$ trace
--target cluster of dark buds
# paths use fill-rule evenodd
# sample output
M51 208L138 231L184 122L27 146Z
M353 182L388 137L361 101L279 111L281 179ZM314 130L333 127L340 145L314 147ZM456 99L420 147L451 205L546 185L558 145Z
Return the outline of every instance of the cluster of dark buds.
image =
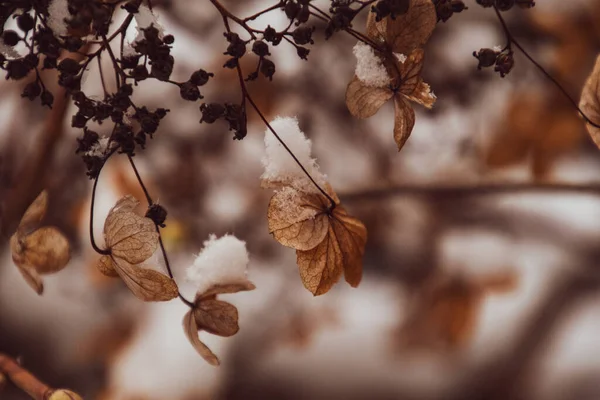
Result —
M195 101L203 98L200 92L199 88L207 83L209 79L215 75L206 71L202 69L199 69L192 74L189 80L181 83L176 84L180 87L180 96L185 100L191 101Z
M220 119L225 120L229 125L229 130L234 132L234 140L241 140L247 135L247 117L245 108L243 105L237 104L204 103L199 107L202 114L201 123L205 122L211 124Z
M455 13L459 13L463 11L467 8L462 0L436 0L435 3L437 16L439 21L445 22L452 17Z
M516 5L522 8L530 8L536 5L534 0L476 0L477 3L483 7L491 7L495 6L498 10L503 11L508 11Z
M331 18L326 28L325 33L326 39L330 38L336 32L352 27L352 22L357 14L359 9L352 8L351 5L355 1L341 0L333 0L329 11L331 15Z
M307 22L310 16L309 4L310 0L286 0L283 6L283 9L287 17L291 20L295 20L297 26Z
M173 70L174 64L174 59L170 52L171 48L170 46L174 41L174 37L170 35L161 36L159 31L152 25L143 30L144 38L132 44L137 54L128 57L124 57L121 61L123 69L132 69L131 76L138 81L150 76L161 81L168 81ZM148 59L150 66L150 71L148 75L145 63ZM142 55L144 58L144 64L139 67L138 63ZM145 73L142 69L146 70Z
M380 21L385 18L389 16L394 19L399 15L405 14L409 10L410 0L379 0L370 10L376 14L376 21Z
M479 62L477 68L480 69L494 66L494 71L499 73L501 77L505 77L510 72L514 66L514 54L510 49L498 50L487 48L482 48L477 52L473 52L473 56L478 59Z

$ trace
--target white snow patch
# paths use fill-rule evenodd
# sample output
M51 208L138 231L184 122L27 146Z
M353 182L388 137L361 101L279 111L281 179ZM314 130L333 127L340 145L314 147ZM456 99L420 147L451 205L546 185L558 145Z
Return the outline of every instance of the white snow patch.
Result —
M204 248L196 258L192 266L188 267L187 272L187 278L196 284L198 293L202 293L215 284L220 284L239 283L247 281L247 268L249 261L249 256L246 247L246 243L231 235L227 234L217 239L216 235L211 234L208 240L204 242Z
M372 47L359 41L353 48L353 52L357 59L357 63L355 73L359 80L368 86L377 87L384 87L389 83L391 79L382 61L375 53Z

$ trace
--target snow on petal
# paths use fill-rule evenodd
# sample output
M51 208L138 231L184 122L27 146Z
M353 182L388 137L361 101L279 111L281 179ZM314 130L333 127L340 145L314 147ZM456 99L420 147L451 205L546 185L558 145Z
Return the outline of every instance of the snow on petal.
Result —
M377 87L383 87L389 84L391 79L382 61L375 53L371 46L362 42L358 42L353 48L353 52L357 59L357 63L355 73L359 80L368 86Z
M52 30L56 36L65 36L68 32L68 28L65 19L67 19L71 16L68 9L68 0L51 0L51 1L48 7L48 15L47 24Z
M158 23L158 17L150 10L148 6L142 4L138 9L138 12L134 14L135 21L138 34L135 40L137 42L143 38L143 33L142 29L145 29L153 25L159 32L159 37L163 37L164 30L162 26Z
M104 156L109 145L109 137L102 137L98 139L98 142L93 145L90 150L85 153L85 155L90 156L102 157Z
M196 284L198 293L202 293L214 285L221 284L243 283L247 281L247 268L249 261L249 256L246 247L246 243L232 235L227 234L218 239L215 234L211 234L208 240L204 242L204 248L196 258L192 266L188 267L187 272L187 279Z
M261 178L268 183L273 182L291 185L300 190L308 192L313 192L318 190L310 181L300 167L277 139L271 131L267 128L265 135L266 156L262 160L265 170ZM300 129L297 118L283 117L277 117L270 125L299 161L319 185L324 185L326 182L326 178L320 171L315 159L311 157L311 142Z

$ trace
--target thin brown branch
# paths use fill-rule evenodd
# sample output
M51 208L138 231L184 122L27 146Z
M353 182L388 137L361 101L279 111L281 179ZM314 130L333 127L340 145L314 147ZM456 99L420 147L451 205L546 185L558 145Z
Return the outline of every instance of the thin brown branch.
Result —
M353 192L343 193L339 196L343 201L347 202L367 200L377 200L388 197L404 195L405 196L438 197L469 196L474 197L507 194L532 193L573 193L595 195L600 195L600 182L596 182L584 184L562 183L528 183L494 183L454 185L402 185L398 186L369 189Z
M52 391L51 388L39 380L32 374L21 366L16 360L4 354L0 353L0 373L6 377L9 381L32 398L36 400L46 400Z

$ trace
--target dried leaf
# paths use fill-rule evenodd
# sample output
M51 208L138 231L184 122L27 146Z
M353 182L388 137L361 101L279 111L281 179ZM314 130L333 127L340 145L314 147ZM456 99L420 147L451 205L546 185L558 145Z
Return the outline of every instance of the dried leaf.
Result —
M226 337L232 336L239 331L238 318L238 312L236 307L231 304L224 301L213 299L209 299L199 302L193 312L196 324L199 328L213 334Z
M593 71L589 76L583 88L583 89L579 105L581 109L596 125L600 125L600 55L596 60L596 61ZM594 126L588 123L587 125L587 129L596 146L600 147L600 128Z
M25 234L38 227L40 223L44 217L46 213L48 205L48 194L46 190L43 190L31 204L27 209L25 213L21 219L18 229L19 234L21 235Z
M116 257L112 257L113 267L121 277L125 283L135 296L144 301L168 301L178 296L178 288L174 280L159 272L133 265L122 259Z
M13 248L13 259L18 260L22 263L34 268L39 274L45 274L57 272L63 269L70 259L70 250L68 240L55 227L43 227L23 237L14 236L17 242Z
M284 189L275 193L270 200L267 213L269 231L277 241L286 246L299 250L308 250L313 248L323 241L328 229L329 224L327 214L322 211L327 209L329 202L324 196L303 193L292 189Z
M217 357L205 344L200 341L198 334L198 327L195 319L193 315L191 310L185 314L183 321L183 325L185 334L189 341L201 356L210 364L217 367L220 363Z
M415 123L415 115L414 111L408 102L402 95L396 95L394 99L395 112L394 133L394 139L400 151L408 139L411 133Z
M309 291L315 295L320 295L328 292L331 288L339 279L343 271L343 262L342 253L334 232L333 228L329 225L328 233L324 240L318 246L311 250L305 251L297 250L297 261L299 268L301 278L304 285Z
M346 93L346 104L348 109L352 115L358 118L367 118L373 116L381 107L386 102L393 96L393 92L388 88L380 88L367 86L354 75L354 76L348 85Z
M367 36L380 42L383 38L385 42L394 53L400 53L406 55L410 54L412 51L425 45L433 32L437 22L437 16L434 4L431 0L411 0L409 8L405 14L399 15L394 19L387 17L376 23L374 16L370 15L367 22Z
M102 256L99 260L97 264L97 268L103 275L111 277L117 277L119 276L118 272L114 269L113 263L110 257L111 256Z
M345 271L346 281L355 287L359 284L362 274L362 258L366 244L367 230L359 220L349 216L343 207L339 204L331 211L330 201L321 193L303 193L291 188L287 188L274 195L269 207L268 217L270 230L276 240L285 245L297 249L297 261L302 281L306 288L316 295L325 294L338 280ZM323 225L326 229L324 236L322 232Z
M158 234L155 226L152 220L138 215L132 211L138 205L138 201L131 196L126 196L119 200L109 213L105 222L104 229L105 241L113 256L124 260L132 264L137 264L142 262L149 258L154 252L158 245Z
M250 291L255 289L256 287L251 281L247 281L245 282L236 283L228 284L220 284L212 286L203 293L198 293L195 301L198 302L199 300L214 296L218 294L230 294L237 293L241 291Z

